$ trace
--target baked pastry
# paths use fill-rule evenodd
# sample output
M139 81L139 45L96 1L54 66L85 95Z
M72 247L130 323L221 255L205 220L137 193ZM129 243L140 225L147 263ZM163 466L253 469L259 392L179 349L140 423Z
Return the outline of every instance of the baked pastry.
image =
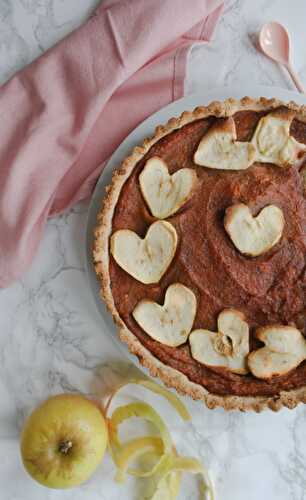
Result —
M306 136L306 107L263 98L256 100L247 97L239 101L231 99L188 111L157 128L153 137L146 139L114 173L98 218L93 252L95 269L101 284L101 297L106 303L118 327L120 338L150 372L181 393L204 401L208 407L261 411L265 406L278 411L283 405L293 409L299 401L306 402L306 293L306 202L305 198Z

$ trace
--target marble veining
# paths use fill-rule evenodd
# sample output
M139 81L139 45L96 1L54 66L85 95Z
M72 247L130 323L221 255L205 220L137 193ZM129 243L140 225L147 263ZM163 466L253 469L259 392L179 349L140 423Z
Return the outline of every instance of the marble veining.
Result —
M1 456L0 479L0 500L121 500L140 498L143 485L130 479L124 489L113 482L114 468L108 456L92 479L80 488L70 491L52 491L35 484L23 471L18 452L18 435L25 417L45 396L63 391L81 391L87 394L101 396L119 379L127 377L135 369L126 362L113 343L101 329L99 317L89 290L85 269L85 234L87 207L85 202L65 214L49 221L44 237L33 265L24 278L7 289L0 290L0 448ZM222 410L209 411L199 403L187 402L193 416L192 424L183 424L165 404L161 404L157 397L149 396L163 413L171 425L173 436L181 453L198 456L210 469L216 485L217 499L228 500L306 500L306 409L301 406L293 411L284 409L276 415L269 411L261 414L226 413ZM294 65L306 84L305 29L306 3L302 0L296 0L290 3L279 0L228 0L214 39L209 45L195 47L190 56L186 92L204 91L218 86L250 82L292 89L292 84L285 71L259 54L254 46L258 29L263 22L274 19L282 21L291 30L294 49ZM92 13L100 0L0 0L0 84L4 82L20 68L34 59L77 26ZM180 497L185 500L197 498L194 481L187 478ZM139 389L142 398L149 397Z

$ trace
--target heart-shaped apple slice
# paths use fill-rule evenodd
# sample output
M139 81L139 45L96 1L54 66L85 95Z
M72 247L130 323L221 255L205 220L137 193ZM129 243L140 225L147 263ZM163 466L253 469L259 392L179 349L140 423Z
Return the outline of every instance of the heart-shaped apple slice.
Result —
M290 326L278 325L273 325L261 328L256 331L256 337L263 342L265 346L251 353L248 358L248 365L250 370L255 377L263 379L269 379L275 376L279 376L284 375L293 369L297 367L300 363L306 359L306 340L298 329Z
M248 372L246 358L249 352L249 328L242 313L234 309L227 309L220 313L218 319L218 333L203 329L194 330L190 335L189 340L191 348L192 357L202 364L209 366L222 368L238 374L244 374Z
M236 141L237 137L235 123L233 117L222 120L220 118L209 130L204 136L200 142L194 156L194 162L198 165L214 169L233 170L241 170L246 169L254 162L255 156L255 148L251 143L245 142L240 142Z
M164 219L172 215L180 209L188 200L191 196L197 181L197 176L194 170L187 168L183 168L179 170L172 175L169 174L167 165L160 157L152 157L147 162L139 177L140 186L142 194L153 216L160 219Z
M173 225L165 221L155 221L149 228L144 239L140 238L135 232L125 229L116 231L111 237L111 241L110 250L117 264L129 274L142 283L147 284L158 283L161 278L169 266L175 254L178 240L176 231Z
M134 318L144 331L152 338L165 345L174 347L185 343L191 330L194 320L196 312L196 298L193 292L188 288L179 283L175 283L168 287L165 296L164 305L160 305L150 300L145 299L138 303L133 312Z
M270 250L281 238L283 231L285 222L282 210L276 206L272 205L267 206L261 210L257 217L253 217L251 212L248 206L244 204L236 204L227 208L224 220L224 226L227 232L235 246L241 253L253 256L258 256Z
M257 126L253 137L252 142L256 150L256 161L272 163L279 166L286 166L294 163L300 156L306 154L306 145L298 142L290 134L290 127L295 114L293 111L281 108L272 112L261 118Z

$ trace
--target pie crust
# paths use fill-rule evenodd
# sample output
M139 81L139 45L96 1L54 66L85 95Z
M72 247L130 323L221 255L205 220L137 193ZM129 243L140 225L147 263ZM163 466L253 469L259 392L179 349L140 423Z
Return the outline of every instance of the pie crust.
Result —
M293 408L300 402L306 403L306 385L295 389L284 391L272 396L258 396L222 395L210 393L204 386L191 381L181 372L161 362L144 346L127 326L120 316L114 302L109 271L109 264L110 258L109 247L110 237L112 233L112 222L115 209L123 186L137 164L155 143L173 131L181 128L187 124L197 120L211 116L218 117L229 117L240 111L254 111L258 112L272 110L283 106L295 112L295 118L302 122L306 123L306 106L299 106L293 102L285 103L276 99L261 98L257 100L247 97L240 100L229 99L223 102L213 102L206 107L198 107L192 111L184 111L179 118L171 118L166 125L157 127L153 136L145 139L142 145L135 148L130 156L124 160L120 167L114 172L111 184L107 187L106 192L98 218L98 223L96 227L93 254L95 270L101 285L100 295L106 304L118 329L120 339L128 346L130 352L138 357L140 363L147 368L152 376L158 377L169 387L175 388L182 395L188 395L197 400L202 400L210 408L222 407L227 410L238 409L244 411L252 410L258 412L266 408L277 411L282 407Z

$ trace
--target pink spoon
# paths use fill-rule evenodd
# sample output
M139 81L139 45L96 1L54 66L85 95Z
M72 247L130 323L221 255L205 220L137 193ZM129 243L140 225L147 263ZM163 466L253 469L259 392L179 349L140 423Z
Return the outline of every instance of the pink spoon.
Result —
M259 44L261 49L264 54L276 62L285 66L298 90L302 93L306 93L305 89L294 69L290 60L290 42L289 35L285 27L276 22L269 22L264 25L261 30L259 36Z

